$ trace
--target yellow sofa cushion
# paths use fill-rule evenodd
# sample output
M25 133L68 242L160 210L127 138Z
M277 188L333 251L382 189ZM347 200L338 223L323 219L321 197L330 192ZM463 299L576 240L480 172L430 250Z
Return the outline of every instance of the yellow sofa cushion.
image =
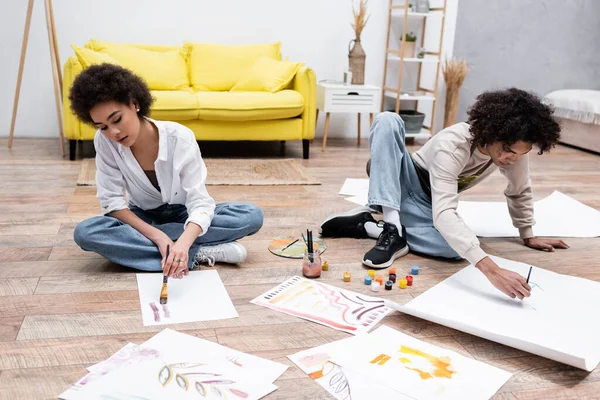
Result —
M280 42L268 44L236 45L226 45L203 43L195 43L185 42L191 48L188 61L189 65L191 85L196 91L226 91L231 89L252 67L258 58L265 57L277 60L281 60Z
M139 45L133 45L95 41L90 41L89 47L103 54L111 56L114 59L122 66L131 70L145 80L151 90L178 90L190 87L188 75L187 64L188 47L162 46L157 47L148 45L143 48Z
M153 118L160 119L185 120L190 120L197 119L199 106L198 99L194 94L187 91L157 91L155 90L150 92L154 100L154 102L151 108L151 114Z
M145 44L132 43L110 42L91 39L88 43L86 43L85 47L96 51L101 51L106 49L110 47L135 47L141 49L152 51L161 52L167 52L177 50L183 50L187 59L190 49L188 45L181 46L167 45Z
M265 91L273 93L281 90L287 86L294 77L301 63L284 60L276 60L265 57L260 57L254 64L248 73L239 81L235 84L231 91Z
M298 116L303 112L304 106L304 97L299 93L292 90L283 90L275 93L263 92L199 92L195 93L200 106L199 113L199 119L204 120L252 121L292 118Z
M83 68L87 68L91 65L98 64L107 63L119 65L119 63L111 56L107 54L92 50L87 48L82 48L74 45L70 45L75 52L77 58L83 67Z

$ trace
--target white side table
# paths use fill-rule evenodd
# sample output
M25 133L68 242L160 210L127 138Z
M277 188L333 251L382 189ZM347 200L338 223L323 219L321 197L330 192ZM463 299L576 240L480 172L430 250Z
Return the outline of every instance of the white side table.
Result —
M360 145L360 135L361 113L370 113L370 124L373 124L373 114L380 111L381 95L381 88L371 85L354 85L339 83L319 82L317 86L317 119L320 110L326 112L322 151L326 151L326 144L330 118L330 113L358 113L358 128L357 145Z

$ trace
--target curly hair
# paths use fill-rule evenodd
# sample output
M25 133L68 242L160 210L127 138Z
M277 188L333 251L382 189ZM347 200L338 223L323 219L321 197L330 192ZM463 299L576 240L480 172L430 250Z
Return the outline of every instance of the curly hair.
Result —
M504 90L484 92L478 96L475 103L468 111L468 121L473 137L472 141L477 144L483 146L496 142L503 142L510 146L518 141L523 141L536 145L539 149L539 154L548 151L556 145L560 137L560 126L553 116L554 110L550 105L544 104L537 95L515 88L509 88Z
M70 90L69 97L71 104L71 109L80 121L93 126L93 121L90 116L89 111L97 104L108 101L113 101L127 105L134 101L139 105L139 118L150 116L150 110L153 100L149 89L144 80L129 70L120 66L108 63L91 65L76 77Z

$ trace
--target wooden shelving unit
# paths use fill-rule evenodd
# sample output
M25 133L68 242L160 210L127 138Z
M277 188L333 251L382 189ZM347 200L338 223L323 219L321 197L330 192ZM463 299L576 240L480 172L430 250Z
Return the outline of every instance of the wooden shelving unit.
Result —
M395 4L393 0L389 0L386 51L382 89L381 111L384 111L385 98L395 99L395 112L399 113L402 100L415 102L414 109L418 109L419 101L426 101L431 103L431 122L429 126L424 126L420 133L407 133L407 137L420 138L430 138L434 131L436 100L440 71L440 66L446 9L446 0L444 0L442 7L433 8L427 13L421 13L410 10L409 0L404 0L403 4ZM409 18L417 18L422 19L420 41L420 48L424 47L427 19L432 18L441 18L441 26L438 49L434 51L426 50L424 58L410 57L405 57L405 41L395 37L400 43L400 50L390 47L391 40L390 35L392 24L402 23L402 38L406 37ZM418 64L418 72L416 89L403 90L402 85L403 72L405 63ZM428 89L421 86L421 74L423 65L436 64L435 81L433 89ZM393 64L398 64L398 80L397 87L388 86L388 66ZM423 92L423 95L416 95L406 94L410 92Z

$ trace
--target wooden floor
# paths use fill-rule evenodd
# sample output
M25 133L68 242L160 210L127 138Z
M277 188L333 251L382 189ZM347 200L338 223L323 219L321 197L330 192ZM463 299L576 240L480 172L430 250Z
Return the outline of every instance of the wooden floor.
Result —
M81 161L70 162L61 158L57 140L29 140L17 138L11 151L5 138L0 143L0 399L53 399L86 373L85 367L105 359L129 341L141 343L165 327L144 327L141 322L135 272L112 264L94 254L81 251L73 242L73 230L77 223L100 212L93 188L75 186ZM289 365L289 369L276 383L279 387L268 399L312 399L329 398L326 392L288 361L286 355L348 336L344 333L251 304L250 300L289 277L301 273L299 261L280 258L268 253L267 246L273 237L283 234L295 235L310 227L316 232L321 221L330 213L354 207L336 194L346 177L365 178L364 166L369 154L366 141L357 149L355 142L330 140L327 153L320 152L320 141L314 141L310 160L302 160L300 143L288 143L286 156L295 158L323 183L319 186L257 187L209 187L209 191L218 202L241 200L254 202L264 209L265 225L259 233L242 241L249 250L248 262L241 267L218 266L219 272L238 311L239 318L212 322L175 325L175 329ZM600 398L600 367L589 373L435 324L393 312L382 322L416 337L507 370L515 375L501 388L495 399L541 399ZM531 164L535 196L538 200L558 190L600 210L600 156L560 146L551 153L543 156L533 155ZM483 247L488 253L526 262L558 272L600 280L600 239L568 239L571 249L550 254L527 249L518 240L482 239ZM330 239L325 257L331 266L321 280L341 286L343 271L351 271L353 278L350 287L359 292L370 293L360 281L365 272L360 262L362 255L374 244L372 240ZM404 303L465 266L467 262L453 263L423 258L410 254L395 263L401 272L416 262L422 271L411 288L378 293ZM465 194L464 199L502 200L503 178L495 174L488 181ZM244 146L237 150L226 147L211 149L205 156L226 150L236 157L242 152L254 157L279 157L279 143Z

